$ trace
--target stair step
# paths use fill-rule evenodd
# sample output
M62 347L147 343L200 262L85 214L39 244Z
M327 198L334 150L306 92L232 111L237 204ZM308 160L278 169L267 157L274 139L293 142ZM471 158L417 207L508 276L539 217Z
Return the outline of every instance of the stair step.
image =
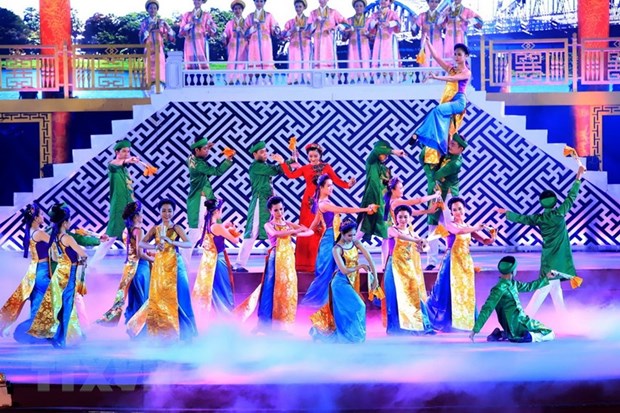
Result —
M103 135L91 135L91 149L95 150L98 153L104 150L108 147L115 143L117 139L111 134L107 134Z
M135 119L124 119L122 120L116 120L112 121L112 135L119 137L116 139L121 139L135 124Z
M64 178L71 174L76 168L77 170L77 166L72 163L64 163L60 164L54 164L53 167L53 175L56 177L62 177Z
M51 177L45 177L47 178L42 178L34 179L33 182L33 193L36 194L40 194L46 191L52 187L56 182L58 180Z
M607 193L614 197L615 199L620 201L620 184L608 184L607 187Z
M31 192L14 192L13 197L14 201L14 205L18 208L20 208L26 205L31 202L34 198L34 194Z

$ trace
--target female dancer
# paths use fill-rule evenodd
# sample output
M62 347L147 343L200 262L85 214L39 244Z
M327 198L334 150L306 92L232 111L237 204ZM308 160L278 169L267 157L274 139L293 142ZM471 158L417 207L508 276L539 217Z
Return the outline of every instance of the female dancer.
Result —
M208 0L193 0L194 9L183 14L181 19L179 36L185 38L184 45L184 61L187 69L209 69L209 53L208 38L214 36L217 31L217 27L210 13L202 10L200 6Z
M448 209L444 207L443 212L444 225L450 234L448 238L448 248L441 263L437 278L428 301L429 317L434 329L443 331L462 330L472 330L477 313L475 299L474 268L473 260L469 248L472 237L485 245L491 245L494 241L494 233L488 238L478 233L485 227L482 223L472 227L465 222L466 203L463 199L455 197L448 200ZM452 219L449 215L448 210L452 213Z
M370 68L370 61L371 55L369 35L370 37L370 19L367 19L364 13L367 5L367 0L353 0L353 6L355 10L355 15L347 19L348 26L346 28L344 33L345 41L347 37L349 41L348 52L348 69L366 69ZM350 73L350 81L354 82L360 79L366 79L367 73Z
M284 174L289 178L294 179L302 177L306 180L306 186L302 198L300 209L300 225L310 227L315 219L315 213L312 212L312 202L317 190L317 186L316 182L321 175L326 174L335 185L342 188L351 188L356 182L354 178L350 178L348 182L343 181L335 172L329 164L322 161L323 147L316 143L309 143L305 148L308 158L309 163L293 171L281 156L277 155L273 158L278 161ZM297 240L296 249L296 265L298 271L302 271L311 272L315 270L315 262L321 233L317 232L313 236Z
M176 248L191 248L192 245L183 229L171 221L175 206L174 200L164 199L158 203L162 224L151 228L139 245L142 249L156 249L151 275L148 299L127 323L127 332L133 338L143 334L165 340L175 340L190 341L196 334L196 326L191 303L187 273L184 262ZM151 240L155 240L155 244L151 244Z
M131 202L126 206L122 216L127 229L127 255L122 277L112 307L96 322L100 325L107 326L116 326L119 322L122 311L127 299L129 303L125 312L125 323L130 319L146 300L150 281L150 264L154 261L152 256L148 255L140 245L143 237L142 222L142 208L140 202Z
M256 10L245 18L245 25L246 37L248 40L248 56L249 68L259 68L263 70L274 70L274 62L272 44L272 35L276 36L280 34L280 29L272 14L264 10L265 0L254 0Z
M34 338L26 334L29 329L41 303L50 281L50 267L48 250L49 236L41 227L44 221L39 204L34 203L26 206L22 216L22 220L24 224L23 253L24 258L28 258L30 252L31 260L26 274L15 291L0 310L0 336L8 335L9 328L19 316L26 301L30 300L30 315L29 319L19 324L14 333L15 340L24 343L33 342Z
M283 36L289 40L288 59L289 63L288 70L309 70L312 49L311 40L311 33L309 29L308 17L303 13L307 6L307 0L294 0L294 7L297 15L292 19L286 22L284 29ZM303 82L301 83L310 83L310 73L303 73L303 81L301 73L292 73L288 75L288 84Z
M364 269L368 274L368 281L369 291L378 290L378 280L376 276L376 270L369 253L360 242L355 240L357 223L353 220L345 219L340 226L340 234L332 253L338 268L329 285L329 301L317 312L311 316L313 326L309 333L314 339L335 342L359 343L365 341L366 333L366 306L359 293L359 270ZM364 256L369 264L357 264L360 251Z
M174 41L174 32L167 23L157 15L159 8L159 2L156 0L147 0L145 6L148 16L141 23L139 35L140 41L146 45L145 53L148 55L146 69L147 85L152 87L158 74L163 87L164 86L166 81L164 43L167 38L170 41ZM156 61L156 50L158 50L158 61ZM157 74L157 66L160 70Z
M247 41L245 37L245 21L242 14L246 4L241 0L232 0L231 7L233 14L233 18L226 24L223 35L223 44L227 47L228 59L227 70L242 70L247 68ZM228 83L242 82L245 83L244 74L230 74L226 77Z
M320 240L316 256L315 277L303 298L302 304L314 306L322 306L327 303L328 298L329 284L333 276L334 272L337 268L333 258L332 251L335 244L335 238L334 227L339 229L340 221L339 213L358 213L363 212L372 213L377 206L371 205L365 208L349 207L343 207L333 204L330 199L335 185L329 175L324 174L319 177L317 183L317 187L313 202L312 212L317 214L310 228L321 227L323 230L323 234Z
M314 233L306 227L289 222L284 219L284 207L282 198L273 195L268 201L267 205L272 218L264 226L269 238L271 247L268 253L262 282L254 292L239 306L235 309L235 313L240 314L243 320L247 319L258 306L258 325L257 330L262 332L281 327L285 329L291 326L295 320L298 297L297 274L295 268L294 246L291 239L293 236L300 237L310 236Z
M431 40L427 37L425 42L435 60L450 75L442 76L431 74L429 78L447 82L444 92L439 104L428 114L414 134L413 139L418 139L420 143L428 148L438 151L441 155L445 155L447 151L451 122L452 121L454 129L457 129L463 117L467 102L465 93L467 85L471 77L471 73L466 62L469 55L468 48L463 44L455 44L454 49L454 66L451 66L442 59L431 43Z
M232 270L225 247L225 239L236 245L239 241L239 236L231 223L220 223L222 201L211 199L205 202L206 211L202 240L203 253L192 294L194 302L209 313L213 307L218 314L230 314L234 307Z
M67 341L83 337L76 309L76 293L80 293L80 286L84 287L82 276L78 276L78 265L86 265L87 254L78 244L74 238L66 233L70 225L70 219L71 213L69 207L64 204L54 204L49 213L52 224L52 230L48 247L53 249L52 253L58 253L58 264L52 275L49 285L28 332L32 336L39 338L48 338L55 347L65 347ZM84 288L81 293L85 293Z
M427 295L419 250L423 247L424 239L420 238L411 228L412 209L407 205L399 205L394 209L395 223L388 230L390 251L389 256L385 269L384 284L385 298L382 302L387 318L387 334L409 334L432 333L433 329L428 317L428 311L426 307Z
M313 60L314 68L320 69L323 68L332 68L336 67L337 57L336 51L335 32L339 26L342 27L341 23L345 22L344 18L338 11L327 6L328 0L318 0L320 6L311 12L309 18L309 22L312 26L314 51L313 49Z
M431 54L429 48L425 43L424 39L429 38L431 43L438 54L442 57L444 48L442 36L442 28L443 18L437 10L438 5L440 4L441 0L427 0L429 10L416 17L414 28L421 30L421 48L427 58L420 63L420 66L427 67L437 66L436 60L427 56Z
M372 15L370 25L376 35L372 51L372 68L393 67L397 67L399 58L398 43L395 34L399 33L401 24L400 19L396 11L389 9L394 0L380 0L380 9Z

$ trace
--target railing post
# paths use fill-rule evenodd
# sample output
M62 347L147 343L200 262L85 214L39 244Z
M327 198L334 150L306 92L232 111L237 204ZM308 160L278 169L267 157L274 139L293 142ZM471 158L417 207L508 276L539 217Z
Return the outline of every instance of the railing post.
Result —
M485 91L486 89L486 47L484 35L481 35L480 50L480 62L481 84L481 91Z
M183 70L183 52L179 51L170 51L166 60L166 88L171 89L176 89L184 87Z
M573 86L572 91L577 93L578 89L579 70L578 63L578 41L577 34L573 32L572 39L572 43L571 48L572 46L572 78Z
M64 98L67 99L69 96L69 77L68 60L69 62L68 55L68 50L67 43L63 41L62 59L63 57L63 80L64 86L63 90L64 94Z
M160 56L160 52L159 37L155 35L155 53L154 57L155 61L154 63L155 67L155 93L157 94L161 93L160 86L160 67L159 62Z

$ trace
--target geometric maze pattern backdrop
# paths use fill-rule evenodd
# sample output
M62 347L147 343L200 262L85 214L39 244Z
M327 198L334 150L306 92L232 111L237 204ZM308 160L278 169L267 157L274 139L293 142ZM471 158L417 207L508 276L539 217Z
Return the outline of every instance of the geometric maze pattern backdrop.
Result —
M238 150L233 167L223 176L212 180L216 195L225 200L224 218L244 224L250 193L250 185L247 170L252 159L247 150L257 139L267 140L269 152L289 155L288 142L291 135L297 135L300 149L307 143L318 141L326 148L324 157L342 178L356 177L358 183L350 190L336 189L335 200L342 205L359 205L364 187L364 161L378 138L389 140L395 148L405 148L410 156L388 160L393 173L403 180L407 197L424 195L425 179L418 160L419 148L403 147L416 127L437 101L431 100L366 100L358 101L216 102L173 102L143 121L126 135L133 143L133 152L159 168L158 175L144 178L138 168L132 170L136 196L145 206L145 229L158 219L154 207L161 197L171 197L177 201L176 221L185 226L185 200L189 184L186 160L190 152L189 147L195 136L205 136L217 143L210 155L209 163L218 163L222 160L221 150L227 146ZM563 199L574 179L573 172L478 107L470 105L461 131L471 144L464 153L464 166L461 172L461 193L468 203L468 221L497 224L497 217L491 209L496 205L523 213L539 213L538 195L543 189L552 188ZM104 231L107 222L108 198L107 163L113 156L112 148L108 148L86 163L74 174L39 196L39 202L46 208L56 201L65 201L74 211L74 223L96 231ZM588 182L587 178L567 221L572 245L620 245L620 205L616 200ZM499 230L497 246L540 245L539 232L533 228L505 223ZM289 180L282 176L273 180L275 191L286 199L289 218L296 219L304 183L303 179ZM0 224L0 245L5 249L20 249L23 234L19 213ZM417 232L425 233L424 217L419 217L415 223Z

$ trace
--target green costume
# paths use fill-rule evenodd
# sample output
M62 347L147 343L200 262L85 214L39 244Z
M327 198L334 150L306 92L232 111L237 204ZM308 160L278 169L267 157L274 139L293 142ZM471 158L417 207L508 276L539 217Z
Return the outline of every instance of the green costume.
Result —
M187 211L189 226L191 228L199 228L199 220L201 197L203 194L207 200L215 198L209 178L209 176L222 176L232 165L232 161L227 159L222 162L216 167L211 166L206 163L205 159L191 155L188 159L187 164L189 169L190 179L190 187L187 202Z
M574 265L569 236L566 225L565 216L572 206L579 192L581 181L577 179L572 186L564 202L557 208L550 207L545 209L542 214L530 215L523 215L508 211L506 215L507 220L528 225L539 227L543 243L541 258L540 277L545 276L550 270L554 270L571 275L576 275L576 270Z
M448 154L443 157L439 168L433 172L433 180L440 188L443 201L445 201L449 192L453 196L459 196L459 173L462 166L462 155ZM428 214L427 221L428 225L438 225L441 210L439 210L434 213ZM428 195L434 193L434 184L432 190L430 190L431 184L429 181L428 188ZM425 163L424 168L426 172L427 165ZM427 181L429 176L427 172Z
M109 219L106 234L111 237L121 238L125 225L122 217L123 212L127 204L134 201L132 183L132 181L126 167L117 165L110 163L108 169L110 200L110 204Z
M271 186L271 177L276 176L282 173L282 168L278 165L274 165L255 160L250 166L249 171L252 192L247 217L247 222L244 235L245 239L251 238L252 231L254 223L254 212L257 205L259 209L259 234L258 239L262 240L267 239L267 234L263 226L269 221L270 214L267 207L267 201L273 194L273 190Z
M371 215L364 213L358 215L358 225L361 221L361 227L360 231L364 233L364 239L369 239L373 234L386 240L387 236L387 225L383 218L385 210L384 194L391 176L390 170L379 159L380 155L390 156L392 149L389 143L385 141L378 141L369 155L366 161L365 167L366 171L366 179L364 193L361 205L362 208L375 204L379 206L377 212Z

